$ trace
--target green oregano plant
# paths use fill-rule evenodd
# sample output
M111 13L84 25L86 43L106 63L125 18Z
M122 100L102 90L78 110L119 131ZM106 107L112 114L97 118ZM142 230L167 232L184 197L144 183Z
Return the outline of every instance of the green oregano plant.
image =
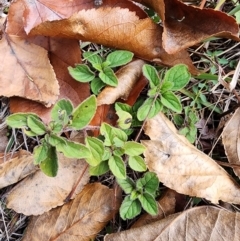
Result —
M137 116L139 120L143 120L147 118L151 118L157 115L161 111L167 108L167 109L171 110L176 113L182 113L182 105L179 98L173 93L181 89L187 85L189 81L191 76L186 65L180 64L175 66L171 68L165 73L164 78L160 78L160 77L156 69L152 66L147 64L143 66L143 74L149 81L150 88L148 92L148 98L144 102L137 112Z
M121 66L126 64L130 62L133 57L133 53L123 50L114 51L107 55L106 59L98 55L98 51L94 52L84 52L83 57L91 64L91 68L85 64L80 64L75 67L68 67L68 70L71 76L76 80L80 82L91 82L90 84L92 92L97 95L104 86L108 85L116 87L118 85L118 81L116 76L112 69L113 68Z
M125 220L127 219L131 219L140 214L142 208L147 212L152 215L156 215L158 211L157 203L155 199L159 185L159 181L155 173L146 172L143 177L134 182L131 178L127 177L126 179L117 179L117 181L120 186L127 195L125 197L121 205L120 210L120 214L121 218Z
M67 139L61 136L62 133L67 130L80 130L85 128L89 123L95 114L97 105L96 102L96 98L93 94L74 109L72 104L69 100L63 99L57 102L54 106L51 112L51 120L48 125L44 124L40 118L36 115L31 113L18 113L10 115L6 120L8 125L13 128L22 128L27 136L44 136L40 141L40 145L36 146L33 151L34 159L34 164L39 165L42 171L47 175L53 177L57 175L58 167L57 151L63 153L66 157L73 158L89 158L91 154L90 150L84 145Z

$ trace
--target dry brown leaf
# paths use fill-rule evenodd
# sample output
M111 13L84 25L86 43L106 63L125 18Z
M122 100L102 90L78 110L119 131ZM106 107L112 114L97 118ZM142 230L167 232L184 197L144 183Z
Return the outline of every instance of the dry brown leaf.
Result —
M38 169L33 163L33 156L29 152L22 150L20 150L16 156L8 161L1 164L0 165L0 189L4 187L8 186L19 181L25 177L33 173Z
M240 190L238 185L231 176L212 159L189 143L185 137L181 135L179 135L174 125L161 113L154 118L147 120L145 127L145 133L149 136L151 140L141 142L146 146L145 159L149 169L157 174L160 181L170 188L178 192L183 194L205 198L216 204L219 200L240 204Z
M191 241L195 240L200 241L211 241L226 240L237 241L239 240L240 224L240 214L231 212L221 209L215 207L207 206L203 206L190 209L180 214L176 214L169 217L160 221L138 228L118 233L105 236L105 241L129 241L127 240L136 241L168 241L172 240L183 241Z
M131 228L135 228L139 227L155 222L164 218L170 215L175 213L175 210L177 202L178 196L181 194L179 194L173 190L169 189L168 189L166 193L158 200L158 214L154 216L149 215L151 214L146 213L140 216L140 217L131 227Z
M7 198L7 206L12 209L19 213L22 213L28 216L31 215L39 215L55 207L59 206L63 204L65 199L71 191L79 177L83 173L81 181L77 189L73 194L72 197L73 198L81 191L84 185L88 182L89 178L89 173L86 169L86 163L84 160L80 160L67 158L60 154L58 158L59 169L56 177L49 177L39 170L32 175L26 178L13 188Z
M97 100L97 105L99 106L105 104L113 104L117 99L121 98L125 100L128 98L129 94L140 77L142 73L142 66L146 63L142 60L136 60L126 65L120 69L116 72L116 75L118 79L118 85L117 87L113 87L109 86L105 87L102 92L98 95Z
M175 53L180 50L185 49L198 43L208 38L213 36L217 36L234 39L234 40L239 41L238 35L239 29L235 19L232 17L222 12L211 9L202 9L192 6L187 5L180 1L176 0L136 0L136 2L144 3L150 6L158 13L161 18L163 22L164 31L163 36L163 46L165 50L169 53Z
M76 196L75 199L66 204L40 216L33 217L29 224L25 235L22 241L44 241L48 240L55 241L86 241L93 240L97 234L102 230L109 220L113 218L119 206L119 199L115 199L114 191L98 183L93 183L85 186L81 193Z
M74 13L70 18L53 21L46 21L38 25L30 31L30 35L39 35L79 39L84 41L88 41L119 49L123 49L131 51L140 58L156 62L160 64L171 66L179 63L183 63L187 65L192 73L197 74L198 72L192 64L191 60L187 52L184 50L172 55L168 54L162 47L162 42L161 42L163 30L161 26L156 24L149 18L140 18L135 12L131 12L128 8L118 7L115 1L107 1L103 7L95 8L91 8Z
M44 46L47 40L48 46L47 44L46 48L49 52L50 60L56 74L60 87L60 95L58 96L58 100L64 98L71 100L76 107L79 104L90 95L90 89L88 84L75 81L69 74L67 68L68 66L73 65L77 63L81 63L81 58L80 60L81 52L79 46L78 40L65 39L51 38L47 39L41 43ZM13 97L10 101L10 109L12 113L23 112L33 112L39 115L42 119L46 123L50 121L50 113L52 108L47 108L40 104L33 101L21 99L17 97Z
M19 96L41 102L47 106L51 106L57 99L59 92L59 87L56 78L55 74L51 65L48 58L47 51L40 47L29 42L28 41L17 36L11 36L5 33L0 41L0 52L3 53L2 58L1 72L0 81L0 95L7 96L7 97L14 96Z
M222 134L222 138L226 154L228 158L229 163L233 164L237 164L240 165L240 158L239 160L240 154L240 108L238 108L235 112L231 119L228 121L224 129ZM240 167L238 167L234 166L233 169L235 174L239 177L240 177Z

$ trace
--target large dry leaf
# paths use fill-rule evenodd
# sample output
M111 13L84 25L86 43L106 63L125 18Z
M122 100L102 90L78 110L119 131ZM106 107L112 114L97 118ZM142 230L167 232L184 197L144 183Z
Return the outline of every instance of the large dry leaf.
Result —
M35 39L35 42L39 40L40 44L44 47L49 51L50 60L56 74L60 87L60 94L58 97L58 99L66 98L72 101L75 107L79 104L90 95L90 89L88 84L75 81L69 74L67 68L68 66L73 65L77 63L82 63L80 58L81 54L78 41L76 40L56 38L50 38L45 40L40 39ZM50 121L50 114L51 108L47 108L40 104L33 101L26 100L15 97L10 99L10 108L12 113L21 112L33 112L39 115L46 123Z
M82 190L83 186L87 183L89 179L89 174L87 169L86 171L86 163L84 160L80 160L67 158L62 155L59 155L59 168L58 173L56 177L49 177L39 170L30 176L27 177L23 180L17 185L13 188L7 198L7 206L12 209L19 213L22 213L26 215L39 215L55 207L62 205L64 201L76 183L79 177L83 174L81 181L78 187L73 194L72 197L73 198Z
M146 4L150 6L160 15L163 22L164 29L163 38L163 46L165 50L169 53L174 53L186 48L194 45L212 36L217 36L229 38L239 41L238 34L239 29L236 20L232 17L222 12L211 9L199 9L199 8L187 5L180 1L176 0L136 0L136 2L140 2Z
M17 157L15 154L14 158L13 158L8 161L4 162L0 164L0 189L4 187L8 186L19 181L25 177L35 172L38 168L33 163L33 155L28 152L22 150L18 152Z
M25 235L22 241L44 241L48 240L55 241L86 241L93 240L97 234L106 225L108 221L114 217L115 213L119 206L119 200L114 195L114 191L98 183L93 183L85 186L81 193L77 195L75 199L66 204L40 216L33 217L29 224Z
M123 67L116 72L116 75L118 79L118 85L117 87L113 87L109 86L105 87L102 92L98 95L97 99L97 103L98 105L109 104L113 104L117 99L121 98L125 100L127 99L131 91L140 77L142 73L142 66L146 63L142 60L136 60L132 62Z
M231 119L228 121L224 129L222 134L222 138L226 154L228 158L229 163L234 164L236 164L240 165L240 108L238 108L235 112ZM234 166L233 169L235 173L239 178L240 176L240 167L238 167Z
M221 209L215 207L207 206L203 206L201 207L193 208L186 211L180 214L176 214L155 223L138 228L118 233L105 236L105 241L129 241L127 240L136 241L174 241L172 240L181 241L191 241L195 240L200 241L216 241L220 240L237 241L239 240L240 230L240 214L231 212Z
M2 54L0 82L0 94L8 97L13 96L19 96L41 102L50 107L57 99L59 92L59 86L55 74L48 58L47 51L40 47L20 37L4 33L0 41L0 51Z
M185 137L179 134L173 124L160 112L157 116L151 119L147 120L145 127L145 133L149 136L151 140L141 142L146 146L145 159L150 170L156 173L160 181L170 188L175 190L180 193L192 196L196 196L208 199L214 203L216 203L220 200L240 204L240 190L237 184L227 172L208 156L189 143Z
M192 64L191 60L187 52L184 50L172 55L168 54L162 47L162 42L161 42L163 30L161 26L156 24L149 18L140 18L136 13L131 11L127 8L118 7L115 1L107 1L102 7L96 8L91 8L77 12L67 19L51 21L46 21L38 25L30 31L30 35L37 35L65 37L70 38L79 39L84 41L88 41L119 49L123 49L131 51L140 58L156 62L160 64L171 66L179 63L183 63L187 65L192 73L197 74L198 72Z

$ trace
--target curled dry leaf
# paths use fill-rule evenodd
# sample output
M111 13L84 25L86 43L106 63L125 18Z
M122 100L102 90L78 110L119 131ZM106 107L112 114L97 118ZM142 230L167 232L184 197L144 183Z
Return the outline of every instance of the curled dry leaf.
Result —
M131 228L135 228L143 226L160 220L165 218L170 215L175 213L176 210L175 210L177 202L178 196L181 195L174 191L175 190L168 189L166 193L158 200L158 214L154 216L150 215L151 214L146 213L140 216L140 217L131 227Z
M240 221L240 214L231 212L221 209L215 207L207 206L203 206L190 209L180 214L172 215L160 221L139 228L131 229L130 230L105 236L105 241L125 241L130 240L135 241L168 241L172 240L185 241L193 241L191 240L205 241L228 240L235 241L239 240L240 230L239 231Z
M72 196L73 199L82 189L89 179L89 174L87 169L86 171L86 162L83 160L71 159L67 158L60 154L58 157L59 168L57 176L53 178L47 176L39 170L32 175L26 178L13 188L7 198L7 206L12 209L19 213L22 213L28 216L31 215L39 215L55 207L59 206L63 204L65 199L71 191L79 177L83 174L81 181L77 189Z
M44 241L48 240L57 241L86 241L93 240L97 234L102 230L109 220L113 218L120 204L119 199L115 199L114 191L98 183L91 184L87 184L81 192L71 201L60 207L54 209L49 212L37 217L33 217L29 224L25 235L22 241Z
M0 166L0 188L2 188L10 185L19 181L25 177L33 173L38 169L33 163L33 155L26 151L20 150L13 158L6 162L1 163Z
M234 40L239 41L238 34L239 29L236 20L232 17L222 12L211 9L201 9L197 7L187 5L180 1L176 0L136 0L136 2L140 2L149 6L150 6L158 13L162 20L164 29L163 36L163 46L165 50L169 53L175 53L180 50L185 49L198 43L208 38L213 36L217 36L234 39Z
M149 169L157 174L160 181L162 182L168 187L178 192L183 194L205 198L214 203L218 203L218 200L239 204L240 202L240 190L238 184L228 175L226 171L222 168L212 159L189 143L184 136L179 135L173 124L161 113L154 118L147 120L145 127L145 133L149 136L151 140L141 142L146 146L146 150L144 156Z
M229 163L233 164L237 164L240 165L240 117L240 108L238 108L235 112L231 119L227 122L222 134L222 138L226 154L228 158ZM239 178L240 176L240 167L239 167L234 166L233 169L235 173Z
M117 99L121 98L125 100L128 98L129 94L140 77L142 73L142 66L146 63L142 60L136 60L126 65L120 69L116 72L116 75L118 79L118 86L116 87L106 86L103 90L98 96L97 99L97 103L99 107L99 105L108 104L113 104Z

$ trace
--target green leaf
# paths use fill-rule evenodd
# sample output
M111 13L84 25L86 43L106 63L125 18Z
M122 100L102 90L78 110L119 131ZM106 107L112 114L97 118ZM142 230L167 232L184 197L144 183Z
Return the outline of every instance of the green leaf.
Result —
M112 69L108 67L105 67L99 74L100 79L105 83L110 86L116 87L118 84L118 80Z
M82 144L75 142L67 140L66 138L60 137L57 136L52 134L52 135L49 136L49 143L52 145L56 147L57 151L62 152L64 155L65 156L69 158L79 158L77 159L84 158L89 158L91 157L91 153L89 149L85 146Z
M48 151L47 158L40 163L40 168L43 172L46 175L50 177L55 177L57 175L58 167L58 159L56 151L56 148L52 146L51 145L48 149Z
M38 116L30 113L15 113L17 114L13 114L7 117L6 120L7 125L13 128L22 128L27 127L27 118L30 116L37 118L38 118Z
M141 204L138 199L134 200L131 200L129 195L125 197L120 207L120 215L123 220L130 219L134 218L135 217L140 214L141 210Z
M96 78L92 80L90 85L91 87L92 92L96 95L98 95L103 87L107 86L106 85L100 78Z
M124 103L118 102L116 102L115 105L115 110L118 111L123 111L127 112L131 114L132 110L132 107L129 105Z
M138 196L139 201L140 201L142 206L145 211L151 215L157 215L158 211L158 208L157 203L154 198L153 198L151 194L147 193L143 193L143 194Z
M37 135L44 135L46 133L47 129L47 128L42 121L35 117L36 116L29 115L27 118L27 124L31 131L35 133Z
M34 160L34 164L37 165L41 163L43 161L48 157L49 148L50 148L52 147L46 144L48 143L44 142L40 145L35 147L33 151Z
M154 88L154 87L159 85L160 83L160 79L158 75L157 71L153 66L146 64L144 64L142 69L143 71L143 75L149 80L150 88Z
M143 158L139 156L130 156L128 160L128 163L131 168L132 169L136 171L141 172L146 171L147 169L145 162Z
M75 68L69 67L68 68L69 74L76 80L83 83L92 81L95 77L95 74L91 71L87 65L81 64L79 66L78 64Z
M113 155L121 157L124 153L124 150L121 148L117 148L113 151Z
M172 110L177 113L181 113L182 111L182 106L180 101L176 95L169 91L164 93L163 93L161 97L161 103L166 107Z
M127 141L128 138L125 132L117 128L113 127L106 123L102 123L101 127L100 128L100 133L105 137L104 144L104 145L109 146L115 145L114 144L114 138L116 137L123 142ZM118 140L116 139L115 139L116 141Z
M117 182L119 185L123 190L126 194L130 194L135 188L135 184L133 180L131 178L127 177L126 179L117 179Z
M61 99L54 105L51 111L51 119L56 122L60 122L64 124L62 125L66 125L67 124L69 120L69 116L71 115L73 110L73 106L71 101L66 99Z
M91 63L94 68L100 71L102 70L101 66L103 61L102 62L102 58L95 52L84 52L83 55L84 58Z
M108 170L109 172L109 168L108 161L102 161L99 165L95 166L90 166L89 168L89 172L91 176L99 176L105 174Z
M155 173L151 172L146 172L143 177L137 180L136 185L137 189L140 190L144 189L147 192L151 194L155 195L156 190L157 190L159 185L159 181Z
M72 114L72 120L71 124L67 125L71 128L78 130L82 129L86 126L87 126L94 116L97 108L97 103L95 95L92 95L86 99L79 105L75 108Z
M118 50L111 53L107 56L106 61L108 61L110 62L109 67L111 68L121 66L126 64L130 62L132 59L134 55L133 53L125 50Z
M103 161L108 160L109 160L110 156L111 158L112 153L111 149L105 146L104 151L104 153L102 159Z
M50 129L52 133L57 134L61 132L63 128L63 123L55 122L56 121L51 121L48 126L49 126Z
M117 122L118 126L122 129L129 129L131 125L132 121L132 115L129 113L125 111L121 110L117 111L116 114L117 114L119 118Z
M142 121L148 117L148 118L152 118L158 114L162 109L162 104L159 98L157 98L155 103L153 98L148 98L138 110L137 112L137 116L138 120Z
M172 82L168 81L164 81L162 85L161 86L161 93L163 93L167 91L172 89L174 85Z
M95 166L99 165L99 164L102 160L102 159L104 152L104 146L102 141L94 137L88 137L85 139L86 145L86 147L90 150L91 154L91 156L90 158L86 158L86 160L91 166Z
M124 163L121 157L117 156L111 156L108 162L109 167L114 176L120 179L125 179L126 177L126 168Z
M123 148L125 151L124 153L130 156L137 156L142 154L146 148L141 144L133 141L129 141L124 144Z
M186 86L188 83L191 77L191 75L188 70L188 68L186 65L182 64L178 64L167 71L164 77L164 81L168 81L173 83L173 88L172 86L171 90L179 90Z

